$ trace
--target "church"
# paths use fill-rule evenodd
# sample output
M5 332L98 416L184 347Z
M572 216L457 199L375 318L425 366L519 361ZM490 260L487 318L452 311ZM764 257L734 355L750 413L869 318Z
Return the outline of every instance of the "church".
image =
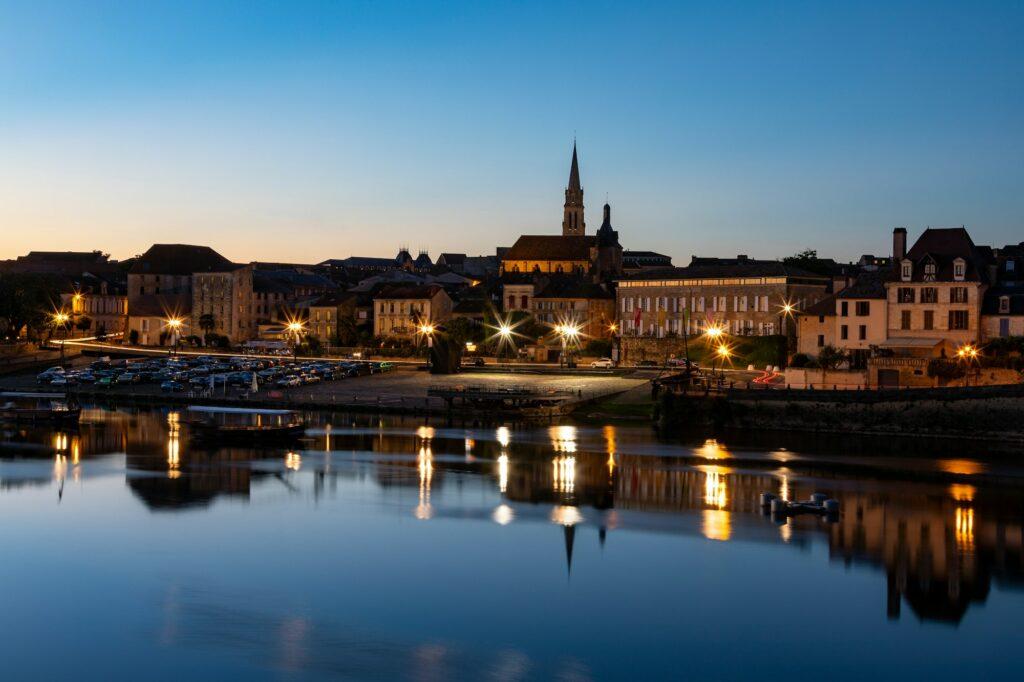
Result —
M587 277L596 282L608 282L623 273L623 250L619 242L617 231L612 228L609 203L604 205L602 224L594 235L587 235L584 208L584 190L581 184L577 151L574 143L568 184L566 188L561 235L523 235L502 255L501 274L563 274Z

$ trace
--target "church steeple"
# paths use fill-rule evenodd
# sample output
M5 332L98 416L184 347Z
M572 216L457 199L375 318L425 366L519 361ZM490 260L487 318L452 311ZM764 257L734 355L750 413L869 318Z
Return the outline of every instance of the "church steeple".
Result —
M580 182L580 178L576 145L574 140L572 159L568 185L565 191L565 197L563 227L563 236L576 236L585 234L584 209L583 200L584 192Z

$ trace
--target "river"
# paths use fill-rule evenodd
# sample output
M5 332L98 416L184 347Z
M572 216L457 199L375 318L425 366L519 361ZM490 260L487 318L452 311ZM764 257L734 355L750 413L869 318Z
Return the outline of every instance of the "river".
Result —
M175 409L132 410L89 407L76 431L5 426L0 437L0 614L5 678L268 679L748 679L759 677L962 679L983 674L1017 676L1022 663L1024 471L1014 454L943 441L902 445L773 436L700 438L688 443L660 443L646 427L593 425L461 427L408 418L310 413L306 439L290 447L212 448L194 444ZM781 524L762 514L756 498L766 490L795 501L823 491L841 502L838 522L805 515Z

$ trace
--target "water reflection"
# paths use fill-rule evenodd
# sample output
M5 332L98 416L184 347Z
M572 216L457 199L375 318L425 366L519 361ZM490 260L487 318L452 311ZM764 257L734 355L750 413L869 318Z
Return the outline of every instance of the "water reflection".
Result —
M614 547L616 534L638 532L690 536L718 542L780 543L799 548L823 542L834 562L870 566L884 576L888 617L898 618L905 604L919 617L958 623L972 604L987 600L993 582L1024 586L1022 511L1024 492L1019 482L994 486L981 477L990 466L964 457L941 459L925 478L913 475L859 476L852 468L833 469L798 452L766 451L764 463L759 465L712 439L691 448L671 448L655 442L643 431L561 425L545 429L491 429L444 428L421 423L311 414L308 439L289 448L198 447L176 411L88 410L78 431L6 428L0 453L0 490L32 485L53 485L66 505L64 479L88 474L97 459L122 452L126 488L151 511L207 508L216 498L249 500L261 480L297 496L329 494L339 478L364 480L405 515L434 523L478 520L501 526L540 523L560 526L568 570L588 535ZM756 496L769 490L788 500L805 499L817 490L839 499L843 512L835 525L813 517L792 518L778 525L763 517ZM43 466L11 472L11 462L35 459ZM699 458L700 463L683 461L674 455Z

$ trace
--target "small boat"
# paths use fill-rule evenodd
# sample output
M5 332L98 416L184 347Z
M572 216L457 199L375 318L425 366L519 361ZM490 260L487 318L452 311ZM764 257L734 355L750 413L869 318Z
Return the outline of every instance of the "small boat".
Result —
M43 422L47 421L65 424L76 423L80 420L81 406L73 399L69 399L65 394L51 393L30 393L9 392L0 394L0 398L8 399L0 408L0 421Z
M262 440L285 439L294 439L302 436L305 431L305 424L297 412L286 410L239 408L206 406L189 406L188 411L189 417L182 422L188 425L194 437L202 439L251 442Z

